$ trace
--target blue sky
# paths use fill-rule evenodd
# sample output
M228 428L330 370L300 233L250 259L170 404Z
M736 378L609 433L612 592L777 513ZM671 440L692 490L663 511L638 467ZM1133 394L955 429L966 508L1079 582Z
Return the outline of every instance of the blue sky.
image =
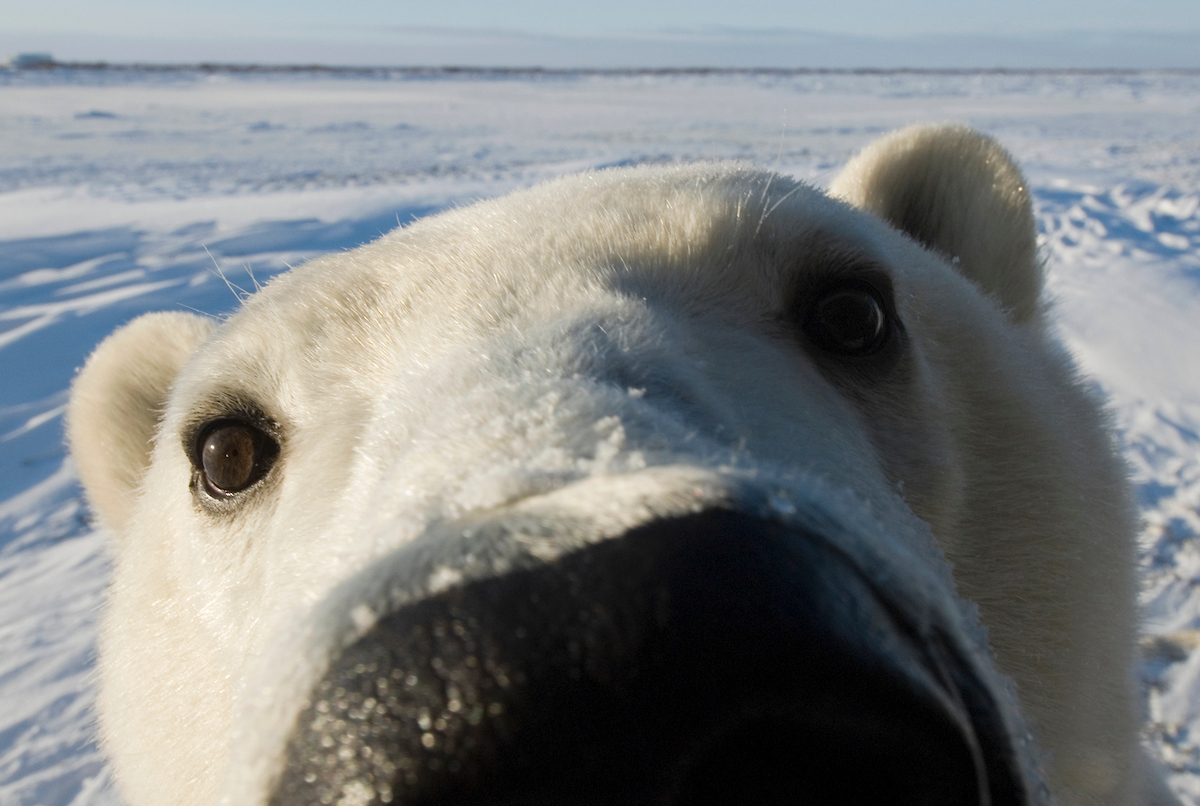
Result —
M608 63L575 66L601 66L707 58L713 63L788 58L788 45L764 49L764 37L790 35L800 44L809 31L835 35L825 50L792 44L798 62L847 58L861 62L888 58L938 61L938 41L973 42L957 59L982 58L981 66L1023 66L1020 61L1130 58L1129 47L1141 48L1139 58L1165 63L1129 66L1200 66L1200 0L823 0L819 2L772 0L732 3L727 0L609 0L570 4L546 0L498 3L481 0L406 1L370 0L2 0L0 18L0 51L50 49L60 58L123 60L244 60L396 63L396 59L457 63L485 60L563 66L572 59ZM910 41L906 50L888 56L877 48L876 40ZM1040 57L1012 43L1031 39L1045 51ZM1195 65L1167 63L1179 59L1196 61ZM1142 44L1129 46L1130 35Z
M384 26L495 28L562 34L723 26L748 29L785 28L867 35L904 35L938 33L1021 33L1073 30L1200 30L1200 3L1194 0L846 0L811 2L780 0L732 3L727 0L669 0L665 2L618 0L567 4L559 0L410 2L391 0L108 0L8 0L0 26L9 30L171 36L184 35L371 36Z

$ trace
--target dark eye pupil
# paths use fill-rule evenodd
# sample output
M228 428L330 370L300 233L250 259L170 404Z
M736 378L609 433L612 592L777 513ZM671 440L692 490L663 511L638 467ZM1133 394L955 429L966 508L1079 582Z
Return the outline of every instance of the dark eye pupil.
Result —
M205 437L200 453L201 466L205 480L209 487L220 493L233 493L245 489L257 480L256 471L263 459L260 448L262 438L257 431L244 424L233 424L216 428Z
M844 288L829 292L818 302L813 314L812 328L816 339L827 349L846 355L866 355L879 347L887 333L887 319L881 304L873 292L859 288Z

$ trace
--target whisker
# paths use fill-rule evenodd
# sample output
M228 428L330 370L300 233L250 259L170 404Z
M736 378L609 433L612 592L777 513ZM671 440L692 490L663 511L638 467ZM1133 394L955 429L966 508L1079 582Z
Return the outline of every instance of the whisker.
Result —
M209 250L205 244L203 248L212 261L216 271L209 270L220 278L239 302L249 296L251 293L231 282L224 273L219 263Z
M772 205L769 209L764 207L764 211L760 218L755 231L755 237L757 237L763 224L770 215L785 201L792 195L796 193L806 186L802 184L797 184L794 188L785 194Z

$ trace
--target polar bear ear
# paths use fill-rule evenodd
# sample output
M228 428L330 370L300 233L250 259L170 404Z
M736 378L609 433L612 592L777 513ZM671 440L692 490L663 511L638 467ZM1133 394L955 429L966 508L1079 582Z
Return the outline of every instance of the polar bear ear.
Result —
M962 274L999 302L1016 322L1027 321L1038 312L1043 280L1042 267L1038 258L1032 207L1025 180L1009 154L992 139L961 125L929 125L911 127L891 134L868 146L848 164L831 186L829 194L876 215L930 249L950 259Z
M213 321L185 313L155 313L142 316L113 333L96 348L74 381L67 413L68 442L88 498L97 517L105 527L119 532L124 526L132 509L133 498L149 463L151 448L171 387L183 363L216 326Z

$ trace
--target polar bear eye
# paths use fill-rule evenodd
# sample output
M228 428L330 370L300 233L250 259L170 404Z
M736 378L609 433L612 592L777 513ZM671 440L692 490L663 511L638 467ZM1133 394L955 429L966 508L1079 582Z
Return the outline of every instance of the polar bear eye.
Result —
M845 356L865 356L876 352L887 340L890 330L889 317L880 294L872 285L856 283L831 287L820 294L804 325L805 332L817 345L828 351Z
M220 420L201 430L194 460L204 491L213 498L225 498L249 488L265 475L278 455L279 447L275 440L255 425L239 420Z

